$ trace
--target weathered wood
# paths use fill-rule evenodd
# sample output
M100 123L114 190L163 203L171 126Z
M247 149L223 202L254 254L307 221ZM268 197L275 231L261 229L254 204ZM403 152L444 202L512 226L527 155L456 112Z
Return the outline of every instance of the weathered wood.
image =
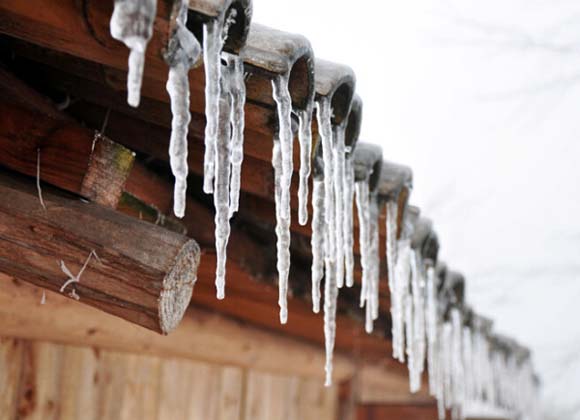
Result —
M377 419L400 420L436 420L438 417L436 404L420 405L404 404L398 405L378 404L376 405L360 405L357 410L357 420L373 420Z
M419 392L415 394L409 393L409 384L408 375L403 375L397 376L387 374L392 366L380 364L368 364L364 366L359 370L357 378L357 402L361 404L431 404L435 401L428 393L426 380ZM403 369L407 370L406 365L400 364Z
M289 74L289 82L288 87L292 100L294 109L305 109L314 96L314 55L309 41L303 36L284 32L255 23L251 25L245 46L240 52L240 56L244 61L246 69L253 73L246 81L247 98L265 104L273 105L271 79L279 75Z
M39 164L43 180L66 190L79 193L87 198L104 205L115 207L121 195L125 181L133 164L133 154L126 148L112 142L108 139L80 126L73 121L65 121L26 110L2 100L0 104L0 164L30 176L36 176Z
M108 30L113 1L86 0L82 3L75 0L66 0L55 3L48 0L37 0L25 2L6 0L0 3L0 32L55 50L60 51L121 70L127 70L127 49L119 42L112 39ZM291 68L290 91L296 108L304 108L306 98L314 94L312 53L308 41L304 38L252 25L245 44L250 46L239 51L247 64L246 70L251 73L247 91L249 101L261 103L270 109L269 113L273 115L270 81L275 75L284 73ZM167 77L167 67L162 57L166 46L172 18L170 2L160 2L152 38L148 45L144 77L150 79L165 83ZM221 2L198 0L190 3L190 12L199 7L199 13L212 15L229 2ZM203 70L199 67L189 72L190 85L194 91L203 92L204 80ZM200 112L203 108L203 95L192 95L192 107ZM234 33L244 37L246 33L245 29ZM251 6L246 8L245 16L251 11ZM247 18L243 24L247 26L250 22ZM235 2L245 5L250 2ZM239 46L231 48L237 51Z
M67 344L96 346L107 349L166 357L179 357L223 365L249 367L261 371L290 374L307 377L322 378L324 374L324 352L322 348L289 336L269 332L200 308L190 308L177 329L171 334L165 337L85 305L78 305L59 294L47 293L46 305L41 305L42 289L10 278L0 273L0 336L15 337L36 340L47 340ZM350 377L354 374L354 365L350 359L338 353L334 359L334 376L337 381Z
M20 381L22 374L22 361L24 354L22 342L17 339L0 337L0 388L3 392L0 392L0 413L2 413L2 417L8 420L13 420L17 418L18 404L18 396L20 385Z
M350 67L316 58L315 61L315 90L316 100L325 97L330 99L333 111L333 124L340 124L349 114L355 89L356 78L354 72Z
M74 273L80 273L81 267L86 266L78 281L68 286L64 292L79 296L81 301L155 331L167 333L177 326L189 303L199 261L199 248L195 241L161 228L112 211L103 207L45 190L43 194L46 210L41 205L32 183L4 175L0 176L0 194L3 198L0 204L0 271L57 292L70 277L62 270L63 263ZM89 257L94 251L98 256L89 261Z

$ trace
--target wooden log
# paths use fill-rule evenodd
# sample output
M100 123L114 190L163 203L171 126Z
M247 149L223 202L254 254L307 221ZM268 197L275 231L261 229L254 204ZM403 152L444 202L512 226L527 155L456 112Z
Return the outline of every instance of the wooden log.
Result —
M355 89L356 78L354 72L350 67L316 58L315 61L315 98L318 100L322 98L329 98L333 111L332 124L340 124L347 117L350 111Z
M82 202L74 198L46 190L43 194L46 210L41 206L36 190L30 182L1 174L0 179L0 193L3 199L0 205L0 271L51 290L67 293L85 303L158 332L166 334L178 325L189 303L196 276L200 250L196 242L185 237L94 204ZM65 264L77 280L63 289L64 284L72 278L66 271ZM92 253L99 255L91 260Z
M398 202L397 221L397 238L401 238L403 217L408 204L410 195L412 190L413 178L413 174L411 168L398 164L387 161L383 161L380 179L378 185L378 195L380 200L386 202L393 200Z
M49 48L122 70L126 70L128 51L121 43L112 39L108 30L113 5L113 1L86 0L82 3L75 0L66 0L55 3L48 0L37 0L25 2L7 0L0 3L0 32ZM240 54L247 64L246 69L251 74L247 87L248 100L259 103L268 108L270 116L275 116L270 83L272 78L291 70L289 89L296 109L302 109L314 91L312 52L309 43L305 38L258 26L250 30L246 43L250 47L241 49ZM165 83L167 76L167 66L162 58L172 23L171 2L160 2L152 38L148 45L144 77ZM227 7L229 2L197 0L190 3L190 12L206 15L205 20L213 18L222 7ZM203 93L204 79L203 70L199 67L189 72L190 84L194 92ZM200 112L204 112L203 94L194 94L190 106ZM245 17L251 12L251 3L247 1L233 2L242 5ZM244 19L244 30L231 29L243 39L246 35L249 19ZM240 49L242 41L229 48L234 51ZM203 15L198 21L204 21ZM38 13L39 9L46 13ZM201 32L199 28L193 32Z
M36 176L39 163L43 179L66 190L76 192L91 200L115 208L120 198L124 184L133 164L134 154L124 147L112 142L108 139L80 126L71 120L56 119L23 109L2 100L0 104L0 162L5 166L31 176Z
M34 340L44 340L75 345L96 346L107 349L166 357L178 357L211 363L251 368L260 371L291 374L305 377L324 378L324 352L322 348L292 337L266 331L207 310L191 307L176 330L168 336L160 335L85 305L79 305L59 294L48 292L45 305L41 305L42 288L11 279L0 273L0 336L15 337ZM334 359L334 376L337 381L354 375L354 365L351 359L337 353Z
M248 99L273 106L272 89L271 80L279 75L289 75L289 82L288 87L292 100L292 104L295 109L303 110L314 97L314 55L309 41L303 36L284 32L261 25L253 23L250 28L246 43L239 56L244 60L245 66L252 74L246 81L246 90Z

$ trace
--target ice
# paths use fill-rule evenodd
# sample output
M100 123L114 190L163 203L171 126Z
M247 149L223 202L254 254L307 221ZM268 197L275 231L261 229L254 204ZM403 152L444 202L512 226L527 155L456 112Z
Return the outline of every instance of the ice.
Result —
M276 226L277 244L277 267L279 278L279 292L280 322L285 325L287 318L287 295L290 260L290 187L293 168L293 135L291 125L291 117L292 107L291 98L288 88L289 74L284 74L276 77L272 83L274 100L277 104L277 109L279 128L278 134L274 141L273 156L272 160L275 171L275 198L277 222Z
M413 250L410 255L411 281L411 288L413 312L413 316L411 321L413 324L413 332L412 341L408 342L407 347L413 348L413 355L415 358L412 362L412 370L410 363L409 367L411 384L411 392L415 392L419 391L421 383L421 376L424 367L425 349L425 319L424 312L425 304L423 294L424 286L423 273L420 255L417 251Z
M327 246L325 248L325 252L333 258L335 254L336 236L335 210L334 191L333 178L334 180L332 151L333 145L333 136L331 122L332 111L330 102L328 98L322 98L316 102L317 114L317 118L322 146L323 169L324 181L324 204L326 229L329 233Z
M450 313L452 328L452 360L453 358L451 378L452 376L452 404L455 410L461 411L465 397L465 391L464 387L465 383L464 376L464 371L462 361L463 322L461 313L459 309L453 308Z
M354 166L352 161L352 157L347 157L345 161L344 190L344 219L343 217L344 250L345 282L347 287L352 287L354 283L354 261L353 248L354 244L353 221L354 180Z
M409 238L402 238L397 244L397 257L395 265L394 288L394 292L391 303L392 307L393 357L404 363L404 316L406 296L409 294L410 268L410 242Z
M128 61L127 90L127 102L134 107L138 107L140 100L140 94L144 65L146 47L153 33L153 26L156 14L157 0L115 0L113 12L110 23L110 30L112 37L124 43L130 50Z
M185 210L188 168L188 164L187 160L188 152L187 136L190 119L189 104L189 95L188 70L184 64L180 63L170 68L167 89L171 99L172 121L172 127L169 150L171 168L175 177L174 194L174 212L176 216L180 218L184 216Z
M325 371L326 375L325 384L327 387L332 385L333 357L333 352L335 344L336 326L336 317L338 290L335 277L336 273L333 256L330 252L325 251L325 287L324 310L324 332L325 338L326 360ZM331 234L327 228L325 235L325 247L331 248L328 246L331 242Z
M312 281L312 294L313 312L318 313L320 309L320 284L323 276L324 262L324 237L326 229L325 220L324 192L325 185L324 180L316 176L313 180L312 205L313 209L311 246L312 250L312 267L311 271Z
M364 179L355 183L355 192L357 211L359 223L359 245L361 257L362 275L360 298L360 307L363 307L367 301L368 296L370 268L369 266L370 240L370 230L369 226L370 212L369 187L368 180ZM367 311L367 325L369 313ZM370 303L367 309L370 310Z
M427 267L426 286L426 325L428 348L428 360L429 382L429 388L432 395L436 395L437 367L437 350L438 328L437 305L437 300L435 286L435 273L433 267Z
M343 287L345 278L344 269L344 215L345 211L344 192L345 156L345 140L346 120L342 123L334 127L333 132L333 140L334 138L332 153L333 165L333 174L335 214L336 232L335 236L336 240L335 249L335 261L337 273L337 287Z
M311 126L312 120L312 114L313 110L311 106L308 106L305 110L298 111L299 129L300 161L299 184L298 196L299 216L299 224L306 225L308 218L308 183L311 171L311 160L312 138Z
M231 126L229 117L231 105L229 94L224 91L218 101L219 111L222 116L228 116L219 119L217 138L215 166L214 205L216 211L215 216L215 238L216 258L217 262L216 269L216 277L215 281L217 294L217 299L223 299L225 295L226 253L227 245L230 233L229 217L230 211L229 201L230 189L230 176L231 168L230 163L231 149Z
M170 39L165 59L170 66L168 79L166 87L170 97L172 116L172 127L169 150L171 168L175 178L174 197L174 214L180 218L184 216L188 168L187 157L188 151L187 140L188 126L191 118L189 108L189 87L188 72L191 67L198 59L201 52L200 44L193 35L186 27L188 1L183 0L175 24L175 29Z
M415 393L418 389L420 384L420 374L417 379L416 372L417 372L416 365L415 345L413 344L414 338L413 305L412 296L408 294L405 297L404 305L405 309L405 334L407 343L406 350L408 367L410 375L410 391Z
M465 400L475 400L474 379L473 346L472 333L471 328L467 326L463 326L462 344L463 366L465 381Z
M246 91L244 77L244 68L243 61L237 56L226 53L222 53L225 57L229 73L231 105L230 122L232 127L231 150L231 170L230 193L230 217L239 209L239 196L240 190L241 170L244 153L243 152L244 137L245 115L244 108L246 95Z
M218 127L220 123L220 108L219 101L220 97L221 63L221 53L224 45L223 26L223 19L213 19L204 24L203 29L203 56L205 75L205 110L206 122L204 138L205 147L204 160L204 175L203 190L208 194L214 192L215 161L215 157L218 138ZM225 118L222 114L221 118Z
M395 292L394 288L395 268L397 244L396 245L397 237L397 225L398 203L396 200L389 200L386 205L386 252L388 271L388 283L391 296Z
M366 310L370 313L370 317L367 317L366 331L369 333L373 331L373 321L377 319L379 314L379 283L380 273L379 236L379 204L376 196L370 195L368 228L369 242L368 260L367 265L369 272L367 280L368 284L367 291L367 305L371 306Z

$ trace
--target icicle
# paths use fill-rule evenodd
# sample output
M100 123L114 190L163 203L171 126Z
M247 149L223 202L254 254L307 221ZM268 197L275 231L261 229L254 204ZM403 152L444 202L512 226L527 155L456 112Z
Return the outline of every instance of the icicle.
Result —
M411 289L412 295L413 315L411 321L413 324L412 332L413 331L412 341L408 340L407 349L412 348L412 353L415 359L409 362L409 367L411 383L411 391L416 392L420 389L421 381L421 375L423 371L425 347L425 329L424 306L422 291L423 287L421 263L417 251L413 250L410 255L411 265L410 263L411 273Z
M215 241L217 265L216 266L216 277L215 281L217 294L217 299L223 299L225 295L226 251L230 233L229 216L230 209L229 204L230 162L231 148L231 127L230 120L225 118L220 118L218 128L216 150L215 170L214 201L214 206L216 210L215 217ZM218 103L220 115L230 116L230 97L225 93L219 99Z
M317 114L317 118L322 147L324 186L324 205L326 229L329 233L328 242L325 248L325 252L333 258L335 257L336 232L334 190L333 181L334 178L332 153L333 145L333 136L331 122L331 114L332 116L331 104L328 98L323 98L316 102Z
M379 228L378 224L379 214L379 206L376 196L370 196L368 229L369 241L369 248L367 256L367 265L369 273L367 280L368 284L367 291L367 305L371 305L368 309L370 312L370 320L366 328L366 332L372 332L373 328L372 322L378 318L379 312L379 279L380 275L379 268L380 261L379 252Z
M205 193L211 193L214 191L215 163L215 157L218 138L218 127L221 119L227 116L221 115L219 109L221 70L221 53L224 44L223 29L223 21L220 19L212 19L203 25L203 56L205 75L205 108L206 122L204 138L205 147L204 160L204 176L203 189Z
M277 224L276 228L277 240L277 267L279 278L279 294L280 320L283 325L287 320L287 293L290 264L290 190L291 178L293 170L292 154L293 144L293 135L291 125L291 99L288 87L289 74L279 76L272 82L274 99L277 105L279 128L278 138L274 140L273 163L275 171L276 206Z
M350 157L345 160L344 191L344 217L343 221L344 247L345 282L347 287L352 287L354 283L354 262L353 247L354 243L353 238L353 211L354 189L354 168L351 156Z
M461 411L464 401L464 373L462 363L462 320L461 313L458 309L454 308L450 312L452 328L452 357L453 361L452 366L452 403L455 409Z
M426 321L428 348L428 360L429 382L429 387L431 395L436 395L437 367L437 363L438 359L437 354L438 325L437 308L437 302L435 286L435 273L433 267L429 267L427 270L426 293L427 291L426 308Z
M325 222L325 216L324 197L325 193L324 188L325 187L324 180L319 178L314 178L313 182L312 205L313 209L311 247L312 249L312 267L311 271L312 279L312 294L313 312L318 313L320 309L320 284L323 276L324 260L324 237L326 229Z
M445 408L450 409L452 406L453 398L452 387L453 357L453 341L452 326L450 322L444 322L442 330L442 345L441 349L443 382L443 395Z
M369 224L370 212L369 189L368 180L364 180L355 182L355 193L359 226L359 245L361 257L362 275L360 298L360 307L364 306L368 296L370 268L368 265L369 261L368 255L370 252L370 233Z
M281 179L283 170L282 154L281 149L282 149L279 139L274 140L272 163L275 175L275 195L276 215L277 225L276 223L277 246L277 266L279 278L279 297L278 302L280 309L280 322L284 325L287 321L287 289L290 260L290 251L289 253L290 238L289 225L290 221L289 217L284 217L283 213L290 210L282 207L282 193L283 188Z
M168 81L166 87L170 97L172 114L172 127L169 150L171 168L175 177L174 198L174 212L177 217L184 217L185 203L188 170L187 157L188 152L187 141L188 126L190 121L189 100L189 88L188 71L199 57L201 50L199 43L190 31L186 28L187 12L187 0L182 0L179 13L176 20L176 28L170 39L166 59L170 65Z
M395 267L396 263L397 235L397 224L398 202L393 200L387 202L386 207L386 252L388 271L388 283L391 296L395 294L395 278L396 272Z
M335 343L336 325L336 315L338 291L335 277L336 271L332 254L327 251L331 242L331 235L329 230L326 230L325 247L328 247L325 251L325 288L324 311L324 326L326 357L326 362L325 371L326 373L325 386L332 386L333 356L333 352Z
M110 22L110 31L113 38L123 42L130 50L128 61L127 90L127 102L134 107L138 107L140 100L140 94L144 64L146 47L153 33L153 26L156 14L157 0L115 0L114 10Z
M300 163L298 199L299 213L299 224L306 225L308 218L308 182L311 171L311 160L312 138L311 126L312 120L312 109L309 105L307 109L303 110L298 113L299 123L299 135L298 135L300 147Z
M474 369L473 355L472 336L471 328L464 326L463 329L462 344L463 364L463 368L465 380L465 399L469 401L475 400Z
M333 177L335 206L336 236L336 243L335 247L336 253L335 257L337 274L337 287L342 288L344 284L344 238L345 234L344 229L344 215L345 211L344 190L345 162L345 139L346 121L334 128L333 133L334 141L332 150L333 168Z
M405 333L407 344L406 349L407 361L410 377L410 391L415 393L419 385L416 383L417 379L416 374L416 368L415 364L416 360L415 351L415 345L413 344L414 338L413 306L412 297L411 295L407 294L404 301L405 311ZM420 382L420 375L419 380Z
M400 240L397 245L398 248L395 268L394 285L394 293L391 298L393 330L393 357L404 363L404 324L405 302L409 287L410 275L410 240L406 238Z
M244 154L243 153L245 117L244 107L246 95L246 91L244 77L244 68L243 61L237 56L224 53L230 73L230 86L231 104L230 123L232 127L231 166L230 197L230 209L229 214L231 218L233 213L238 211L241 173L241 168Z

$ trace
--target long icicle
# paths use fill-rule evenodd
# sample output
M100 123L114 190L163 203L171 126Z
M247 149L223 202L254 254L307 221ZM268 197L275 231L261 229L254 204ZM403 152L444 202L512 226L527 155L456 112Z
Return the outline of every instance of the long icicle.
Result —
M336 274L337 287L342 288L344 284L345 275L344 268L344 211L345 213L344 190L345 158L345 137L346 121L341 124L335 126L333 132L334 136L333 151L332 156L334 165L333 172L333 177L335 204L334 210L335 212L336 230L335 261L337 273Z
M336 236L336 231L333 178L334 180L332 151L333 147L333 135L331 123L331 118L332 112L330 100L327 98L322 98L316 102L317 114L317 118L322 146L324 184L324 205L326 229L329 233L328 242L324 252L334 259L335 254Z
M130 106L137 107L140 102L140 93L142 82L146 49L153 32L153 26L156 14L157 0L115 0L114 10L110 22L110 30L112 37L124 43L130 50L128 61L127 90L127 101Z
M338 290L335 277L336 273L333 256L328 250L330 248L331 238L330 231L326 229L325 248L328 248L325 252L325 288L324 311L324 330L325 338L326 360L325 371L326 375L325 382L325 386L328 387L332 385L333 359L333 353L335 344L336 328L336 317Z
M185 212L188 166L187 159L188 151L187 140L188 126L191 118L189 108L189 88L188 71L197 60L201 52L200 44L186 26L188 4L186 0L182 0L177 18L175 31L170 39L166 59L170 66L168 80L166 86L171 102L171 108L173 116L169 150L170 158L170 166L175 177L174 198L174 212L177 217L183 217Z
M229 214L231 218L234 212L238 212L239 204L240 184L242 163L244 155L243 151L244 137L245 115L244 108L246 95L246 91L244 77L244 67L242 59L238 56L224 53L228 67L230 70L230 84L231 106L230 121L232 128L231 169L230 194L230 209Z
M223 23L222 19L213 19L203 25L203 48L205 79L205 108L206 122L204 138L205 147L204 160L204 174L203 189L205 193L212 193L214 189L215 165L215 157L218 138L218 129L220 117L219 109L221 70L221 53L224 43L222 31L223 29Z
M217 299L223 299L225 295L225 280L227 256L226 251L230 233L229 216L230 211L229 202L230 189L229 189L231 166L230 160L231 152L231 130L230 117L231 99L229 93L229 81L223 80L223 86L218 105L221 116L219 120L217 137L215 167L215 181L213 198L215 210L215 236L216 258L217 262L216 267L216 279L215 279Z
M312 282L312 296L313 312L318 313L320 310L320 284L323 276L324 264L324 237L326 228L325 223L325 210L324 203L325 189L325 184L323 179L315 177L313 181L312 206L313 207L311 244L312 254L312 266L311 270Z
M369 280L368 254L370 250L369 225L369 218L370 214L369 205L369 187L367 179L355 182L355 193L359 226L359 247L361 256L362 276L360 299L360 307L362 308L367 300L368 294Z
M277 104L277 108L279 127L278 139L274 141L273 162L274 169L277 173L275 182L277 191L275 195L277 223L276 229L277 239L277 267L279 279L279 292L280 322L284 325L287 321L287 294L290 263L290 187L293 168L292 156L293 136L291 125L291 117L292 107L291 98L288 88L289 74L284 74L277 77L272 83L274 100Z
M344 250L345 282L347 287L352 287L354 283L354 254L353 249L354 243L353 220L354 181L354 168L351 156L345 160L344 191L344 219L343 217Z
M311 160L312 138L311 126L312 120L312 106L309 106L304 110L299 111L298 115L299 121L299 128L300 160L299 185L298 195L299 217L299 224L306 225L308 218L308 183L311 171Z

